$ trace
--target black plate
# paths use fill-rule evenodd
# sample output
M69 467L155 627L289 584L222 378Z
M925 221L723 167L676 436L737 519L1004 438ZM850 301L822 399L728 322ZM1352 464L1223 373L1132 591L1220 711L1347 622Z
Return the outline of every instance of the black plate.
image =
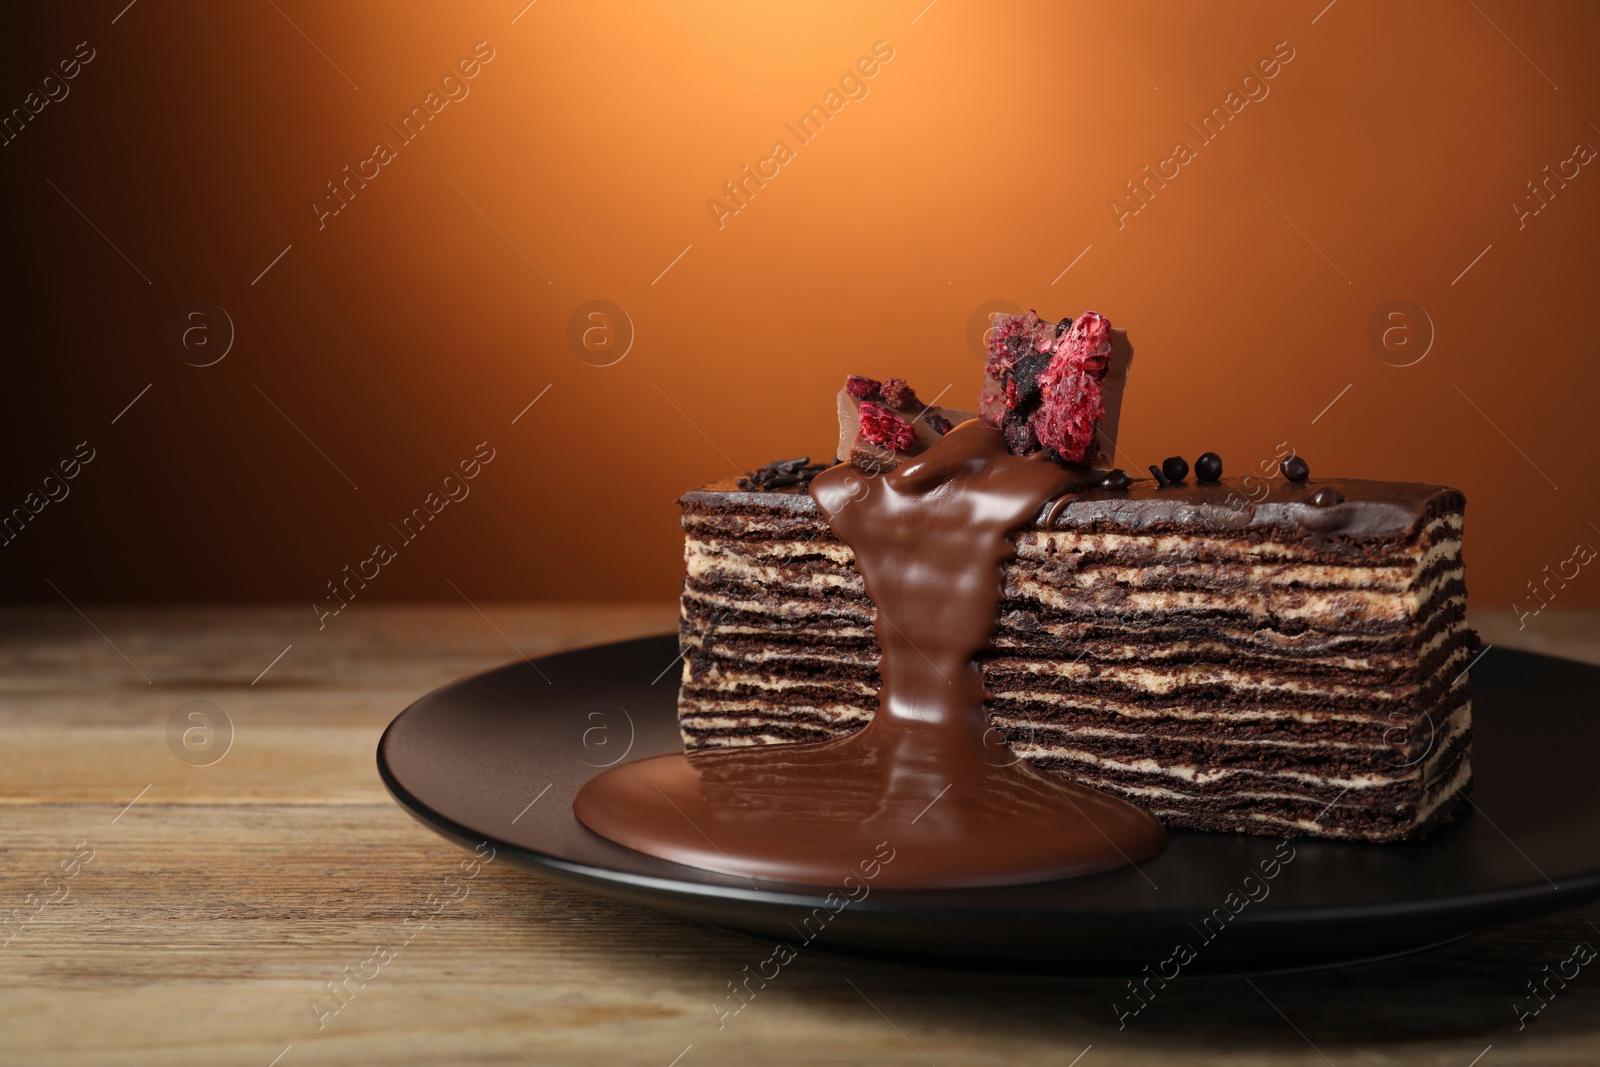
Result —
M1491 924L1572 905L1600 895L1600 796L1593 787L1600 726L1595 707L1600 667L1492 648L1473 669L1475 788L1472 807L1420 844L1376 845L1178 832L1161 855L1135 869L1025 886L961 891L877 891L830 911L826 890L719 875L654 859L602 839L574 820L570 802L582 784L611 763L677 749L675 637L662 636L584 649L504 667L453 683L417 701L391 723L378 746L378 769L394 797L425 825L469 848L487 840L505 861L613 899L787 941L797 950L813 934L816 947L971 963L1105 973L1172 970L1175 947L1188 945L1186 972L1220 972L1313 966L1414 950ZM1259 865L1292 846L1293 858L1266 881Z

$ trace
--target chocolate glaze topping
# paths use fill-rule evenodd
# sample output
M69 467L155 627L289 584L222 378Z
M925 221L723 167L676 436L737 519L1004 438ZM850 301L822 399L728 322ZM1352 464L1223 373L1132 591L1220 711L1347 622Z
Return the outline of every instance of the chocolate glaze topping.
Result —
M1139 528L1177 526L1198 529L1238 530L1268 528L1367 538L1409 539L1435 514L1462 508L1461 490L1438 485L1339 478L1313 478L1304 483L1254 479L1225 478L1216 483L1158 486L1149 478L1134 480L1128 489L1083 488L1042 505L1035 522L1040 526L1068 528L1107 522ZM731 479L688 492L684 500L713 507L722 502L737 508L755 503L805 514L817 507L809 495L789 492L742 493ZM1313 506L1310 498L1320 487L1333 487L1345 498L1330 508Z
M1135 528L1170 525L1227 530L1267 527L1304 530L1362 538L1410 538L1438 511L1461 508L1461 491L1435 485L1360 480L1319 478L1299 483L1281 480L1225 479L1216 483L1171 485L1162 489L1149 480L1136 481L1128 490L1091 489L1071 497L1053 526L1064 528L1110 521ZM1330 507L1318 507L1310 499L1323 487L1336 489L1344 500Z
M615 767L590 781L574 799L575 815L589 828L635 850L688 865L739 876L836 886L857 866L891 849L874 882L884 888L980 887L1041 881L1115 868L1155 855L1166 836L1158 819L1126 801L1044 775L992 740L987 730L982 677L973 657L989 646L1002 597L1001 563L1014 553L1009 532L1035 518L1046 501L1101 477L1089 468L1009 455L999 431L972 421L957 427L926 452L888 474L872 475L842 464L815 477L809 492L836 535L852 547L868 593L877 608L876 634L882 651L879 707L868 727L843 738L819 743L753 746L660 756Z

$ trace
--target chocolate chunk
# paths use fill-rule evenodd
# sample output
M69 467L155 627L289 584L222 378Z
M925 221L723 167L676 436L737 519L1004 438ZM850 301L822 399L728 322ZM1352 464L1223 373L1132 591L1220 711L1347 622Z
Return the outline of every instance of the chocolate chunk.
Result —
M1325 486L1318 489L1311 497L1309 502L1313 505L1319 507L1329 507L1343 502L1344 498L1339 490L1331 486Z
M1035 447L1027 435L1015 430L1007 440L1016 440L1057 462L1092 464L1101 456L1114 456L1121 401L1133 352L1124 331L1111 329L1104 317L1094 312L1050 322L1031 312L1023 315L995 315L989 332L983 384L979 399L979 418L987 425L1004 430L1007 417L1019 412L1031 418Z
M1027 418L1013 414L1007 416L1002 425L1002 434L1008 451L1014 455L1027 455L1040 451L1040 446L1036 434Z
M1288 481L1298 483L1303 482L1309 477L1309 467L1305 460L1297 455L1292 455L1280 462L1280 471Z
M787 460L774 461L738 479L737 483L740 489L748 491L767 491L794 486L807 487L815 475L826 469L829 464L811 464L808 457L803 456Z
M915 392L901 380L892 379L883 383L871 382L877 389L878 400L867 400L852 394L863 390L859 383L872 380L853 377L836 396L839 433L838 453L841 462L848 462L867 472L877 473L892 470L912 456L920 453L942 438L952 427L973 417L972 413L940 407L913 408L902 415L894 413L887 403L892 392L904 402L906 395L915 399ZM886 417L893 419L899 430L892 440L882 432ZM868 410L870 427L863 425L862 412Z
M1148 467L1158 486L1164 488L1171 484L1162 470L1162 469L1154 465Z
M1198 480L1203 483L1214 483L1220 480L1223 468L1221 460L1217 453L1208 451L1202 454L1196 461L1194 471Z
M1027 415L1037 408L1042 397L1039 381L1039 377L1049 365L1053 357L1048 351L1024 356L1015 362L1010 380L1014 393L1014 413Z
M1189 472L1189 464L1182 456L1173 456L1163 460L1162 471L1169 482L1178 483L1183 481Z
M1100 484L1102 488L1117 490L1125 490L1130 486L1132 480L1126 472L1118 468L1110 471L1101 479Z

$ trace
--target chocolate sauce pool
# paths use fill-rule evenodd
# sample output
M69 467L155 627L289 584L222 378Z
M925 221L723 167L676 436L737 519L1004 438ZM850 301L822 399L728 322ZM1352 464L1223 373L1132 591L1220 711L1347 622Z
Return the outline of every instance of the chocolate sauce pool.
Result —
M892 855L873 880L881 888L983 887L1050 880L1119 867L1155 855L1166 841L1158 819L1119 798L1050 777L986 741L987 723L981 674L973 657L990 645L1002 594L1001 563L1014 554L1009 532L1037 515L1044 501L1095 482L1090 469L1010 455L997 431L974 421L962 424L923 454L887 475L869 475L844 464L817 475L809 490L838 538L851 546L877 615L875 630L881 648L879 706L869 725L851 736L817 743L774 744L663 755L614 767L586 783L574 800L575 815L589 828L634 850L682 864L736 876L832 886L863 864Z

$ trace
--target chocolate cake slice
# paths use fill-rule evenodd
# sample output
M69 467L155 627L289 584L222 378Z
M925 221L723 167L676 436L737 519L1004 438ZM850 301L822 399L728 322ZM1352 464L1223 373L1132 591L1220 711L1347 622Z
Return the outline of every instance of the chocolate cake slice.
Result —
M1240 481L1206 483L1135 481L1126 489L1098 488L1067 496L1015 533L1016 557L1004 565L1004 596L992 649L980 658L998 754L1013 757L1140 804L1177 828L1392 841L1421 835L1456 811L1469 787L1471 719L1467 672L1478 642L1465 620L1461 492L1436 485L1329 479L1277 480L1252 503ZM744 491L730 480L691 491L680 500L687 545L680 636L686 651L678 709L688 749L820 740L859 730L874 714L879 684L875 616L848 546L836 538L804 490Z
M927 457L953 441L988 435L1001 467L1020 457L1067 472L1066 491L1012 533L997 621L978 667L995 759L1016 759L1142 806L1172 827L1393 841L1422 835L1460 807L1471 783L1469 670L1479 642L1466 623L1461 492L1438 485L1312 478L1303 457L1283 456L1280 479L1223 480L1221 458L1208 452L1194 463L1172 456L1143 481L1092 466L1115 455L1118 412L1133 352L1125 334L1093 311L1054 323L1031 313L994 319L976 420L951 428L961 412L928 413L904 380L850 377L838 398L841 461L857 467L815 476L835 487L835 510L876 491L871 481L903 470L928 492ZM804 485L754 477L693 490L681 499L687 563L680 629L685 658L679 708L681 731L689 750L821 740L850 735L872 720L879 704L881 633L852 548L838 538ZM957 596L955 563L911 539L901 574L934 574ZM905 628L889 617L889 645L904 644ZM918 610L935 614L948 605L924 601ZM881 531L857 525L856 543Z

